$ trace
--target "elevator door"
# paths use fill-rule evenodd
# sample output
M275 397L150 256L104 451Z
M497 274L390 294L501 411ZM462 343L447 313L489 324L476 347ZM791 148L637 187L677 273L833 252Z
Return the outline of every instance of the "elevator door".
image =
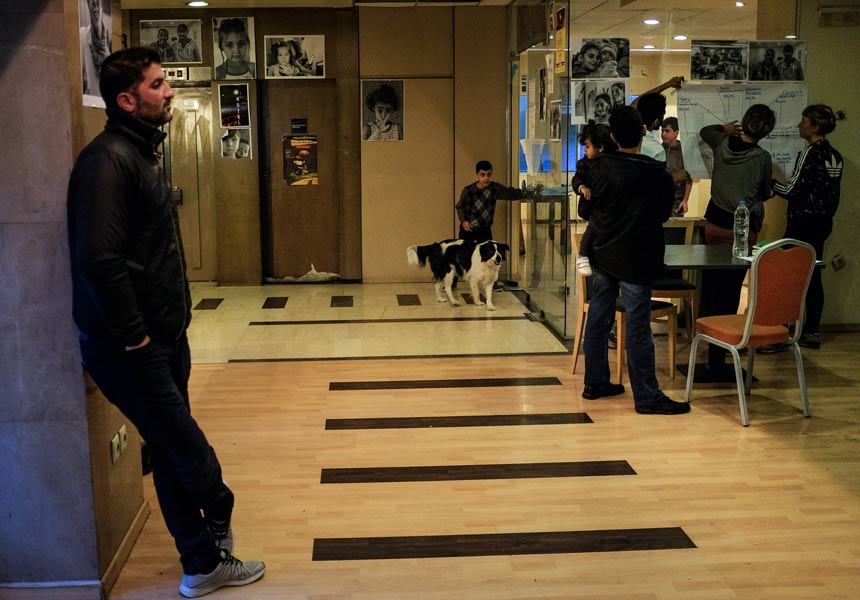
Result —
M190 281L217 281L216 221L213 183L213 152L211 140L212 97L210 88L185 88L176 90L176 95L172 101L172 118L169 128L169 152L170 178L178 204L180 225L187 263L187 272Z

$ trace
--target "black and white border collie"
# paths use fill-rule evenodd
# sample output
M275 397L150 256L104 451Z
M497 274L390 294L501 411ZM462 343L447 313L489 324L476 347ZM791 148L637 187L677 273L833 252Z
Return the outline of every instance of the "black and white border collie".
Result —
M451 286L456 276L469 282L473 299L476 305L484 305L480 298L480 292L484 293L488 310L495 311L492 299L493 287L498 278L500 264L505 259L509 246L492 240L479 243L470 240L450 239L423 246L410 246L407 250L407 257L409 264L415 267L424 267L429 260L434 277L437 302L445 302L446 298L442 294L443 289L451 306L458 306L459 302L454 299Z

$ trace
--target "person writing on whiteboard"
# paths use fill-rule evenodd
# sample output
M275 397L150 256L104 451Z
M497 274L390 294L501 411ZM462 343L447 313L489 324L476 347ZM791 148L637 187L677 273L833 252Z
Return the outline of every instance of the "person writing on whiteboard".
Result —
M639 96L631 105L639 111L645 124L647 131L642 141L640 153L660 161L666 162L666 154L662 144L655 139L651 133L660 129L666 110L666 99L661 93L669 88L679 89L685 80L683 76L676 76L656 87Z
M774 192L788 201L787 214L787 225L784 237L796 239L810 243L815 249L818 260L823 260L825 242L832 231L834 217L839 205L843 163L842 156L825 137L836 128L836 118L832 109L826 105L810 105L804 109L798 126L799 135L809 143L798 155L792 175L787 183L773 182ZM799 345L814 349L820 348L819 327L823 309L824 295L820 270L814 269L806 297L806 317Z
M774 129L776 119L773 111L765 104L755 104L746 111L740 124L736 121L704 127L700 132L701 138L713 149L714 159L710 200L706 209L705 243L709 245L733 245L734 211L743 199L750 211L749 236L750 247L755 244L764 219L764 201L771 197L772 156L757 144ZM734 315L738 309L743 281L746 275L745 270L704 270L702 275L700 316ZM709 344L708 368L705 373L696 375L696 382L721 381L728 376L734 381L734 371L725 366L726 350Z

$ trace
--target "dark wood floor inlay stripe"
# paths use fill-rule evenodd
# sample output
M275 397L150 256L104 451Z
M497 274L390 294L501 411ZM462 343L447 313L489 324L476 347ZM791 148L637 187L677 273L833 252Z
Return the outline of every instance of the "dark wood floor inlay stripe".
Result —
M223 302L223 298L202 298L194 308L194 310L213 310L217 309L219 305Z
M493 321L511 321L534 320L524 315L520 316L482 317L425 318L402 318L380 319L343 319L321 320L297 321L251 321L248 326L290 326L297 325L360 324L399 323L436 322Z
M327 419L325 429L330 430L389 429L412 428L476 427L487 426L520 426L562 424L594 423L587 413L545 413L541 414L483 415L458 416L371 418L341 419Z
M283 309L286 305L288 301L288 297L267 297L262 307L264 309Z
M697 548L681 527L655 528L554 532L485 534L465 535L381 537L349 538L322 538L314 540L313 561L320 561L483 556L636 551Z
M320 484L347 483L412 482L503 479L636 475L636 473L626 460L598 461L539 463L423 466L403 467L337 468L322 469Z
M331 299L330 307L353 307L354 303L353 296L332 296Z
M416 294L397 294L398 306L421 306L421 302L419 296Z
M531 378L504 378L470 379L426 380L375 381L339 382L330 382L330 391L379 390L394 389L411 389L493 387L528 386L553 385L562 385L556 377L533 377Z

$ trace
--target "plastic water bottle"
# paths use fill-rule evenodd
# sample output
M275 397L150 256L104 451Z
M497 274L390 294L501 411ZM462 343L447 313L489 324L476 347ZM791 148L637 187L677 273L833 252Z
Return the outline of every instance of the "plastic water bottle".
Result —
M733 257L745 257L749 256L749 249L748 244L750 215L749 210L746 205L745 200L740 200L739 204L734 213L733 243L732 252Z

